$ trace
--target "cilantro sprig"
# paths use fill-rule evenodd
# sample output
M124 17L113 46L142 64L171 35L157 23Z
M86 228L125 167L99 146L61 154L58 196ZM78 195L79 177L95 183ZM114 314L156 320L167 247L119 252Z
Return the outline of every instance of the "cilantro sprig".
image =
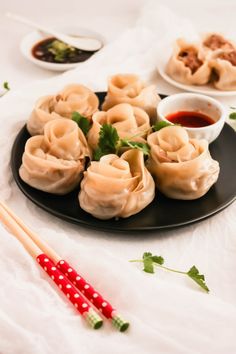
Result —
M6 80L3 84L3 88L8 91L10 90L9 84Z
M110 124L104 123L100 129L99 136L98 146L94 153L94 159L98 161L101 157L107 154L113 153L118 154L121 147L128 147L132 149L137 149L143 152L144 156L149 156L150 152L150 146L146 143L138 142L132 140L135 138L151 131L158 131L163 128L173 124L163 121L159 121L161 122L156 122L153 126L145 131L140 132L140 133L128 138L121 139L118 134L117 129Z
M234 111L229 114L229 118L233 120L236 120L236 111ZM235 110L236 110L236 107L231 106L230 109Z
M152 127L152 128L154 132L161 130L163 128L170 126L181 126L181 124L176 124L178 123L172 124L165 121L159 121L155 123Z
M115 155L118 151L118 148L119 136L116 129L110 124L103 124L101 128L100 127L99 135L98 148L95 150L94 155L94 159L98 161L101 157L105 155L115 153Z
M155 132L160 130L165 127L172 125L174 124L171 124L165 121L159 121L155 123L152 127L153 131L155 131Z
M0 88L1 93L0 91L0 97L4 96L10 89L9 85L10 84L6 81L2 83L2 89Z
M204 275L199 273L199 271L194 264L187 272L177 270L164 266L164 258L161 256L151 255L153 254L149 252L145 252L143 255L142 259L134 260L129 261L132 262L138 262L143 263L143 271L144 271L148 273L155 273L155 267L158 267L168 271L178 273L187 276L199 285L204 291L209 292L209 289L206 284Z
M105 155L115 153L113 154L118 154L121 147L128 147L132 149L138 149L144 153L144 155L148 155L149 153L149 148L148 144L145 143L132 141L133 137L129 138L121 139L118 134L117 129L110 124L104 123L100 129L99 133L99 137L98 146L94 153L94 159L98 161L101 157Z
M229 118L233 120L236 120L236 112L232 112L231 114L230 112Z
M131 141L127 139L121 139L121 146L124 147L129 147L133 149L137 149L143 152L144 155L148 156L150 152L150 148L148 144L146 143Z
M72 120L76 122L81 130L82 130L85 136L86 136L91 127L90 122L89 120L78 112L73 112L72 115Z

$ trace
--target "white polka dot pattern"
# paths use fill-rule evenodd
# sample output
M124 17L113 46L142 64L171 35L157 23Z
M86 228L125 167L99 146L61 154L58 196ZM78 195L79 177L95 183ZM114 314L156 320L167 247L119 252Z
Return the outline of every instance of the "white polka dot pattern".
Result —
M81 295L78 294L78 290L69 279L66 278L59 269L55 265L52 260L51 260L44 254L40 254L37 258L37 260L42 268L44 269L51 278L58 286L64 293L67 297L78 310L81 314L83 314L88 311L91 307L89 303L87 302L86 298ZM44 265L47 264L47 266ZM62 265L64 264L63 262ZM67 269L68 271L68 266Z
M60 260L57 264L57 268L61 270L70 280L86 297L90 302L93 302L94 306L101 311L101 312L107 319L112 318L112 312L116 311L115 310L98 292L96 292L94 288L79 274L64 260ZM85 306L84 309L86 308Z

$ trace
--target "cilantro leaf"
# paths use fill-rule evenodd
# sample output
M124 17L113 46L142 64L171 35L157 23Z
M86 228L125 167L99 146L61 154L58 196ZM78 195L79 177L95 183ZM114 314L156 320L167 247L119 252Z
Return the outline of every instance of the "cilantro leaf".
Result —
M116 128L114 127L110 124L103 124L101 129L99 133L99 143L98 145L101 149L110 151L115 152L116 148L119 138Z
M9 84L6 80L3 84L3 88L9 91L10 89Z
M204 275L200 274L199 275L199 270L194 266L193 265L187 273L188 276L194 281L202 288L207 292L209 292L209 288L207 286L205 282L205 278Z
M142 269L146 272L150 273L154 273L154 263L161 265L165 262L164 261L163 257L154 255L151 255L153 254L149 252L145 252L143 255L143 259L144 269Z
M161 265L164 263L164 258L161 256L152 256L152 258L153 262L158 264Z
M93 157L93 158L95 161L99 161L102 156L103 156L103 152L102 152L101 148L98 147L94 152Z
M236 120L236 112L232 112L229 116L230 119Z
M83 131L84 135L88 135L87 134L90 128L90 124L89 120L78 112L73 112L72 115L72 120L76 122L81 130Z
M144 267L143 270L148 273L154 273L154 269L153 265L152 254L149 252L145 252L143 255L143 263Z
M95 160L99 160L101 157L107 154L116 153L117 147L119 140L119 136L115 127L114 127L110 124L109 124L104 123L100 129L99 136L98 148L95 150L94 157Z
M160 122L156 122L152 127L154 131L158 131L165 127L172 125L172 124L169 123L165 121L158 121Z
M124 147L126 146L131 148L133 149L137 149L143 152L144 155L149 155L150 149L148 144L146 143L130 141L127 139L121 139L121 146Z
M143 257L143 259L148 257L152 257L152 253L148 252L144 252Z
M129 140L129 138L124 139L120 139L119 135L118 134L117 129L110 124L104 123L100 129L99 133L99 137L98 146L94 153L94 154L93 158L98 161L104 155L113 153L118 154L120 148L123 147L128 147L132 149L137 149L143 152L144 155L149 155L150 149L148 144L146 143L138 142Z

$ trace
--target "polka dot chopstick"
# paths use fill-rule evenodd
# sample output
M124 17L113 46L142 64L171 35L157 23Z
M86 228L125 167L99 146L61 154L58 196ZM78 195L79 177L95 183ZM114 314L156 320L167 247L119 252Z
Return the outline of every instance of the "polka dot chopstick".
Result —
M72 282L58 269L53 261L46 254L42 253L42 251L25 232L16 221L0 203L0 217L3 222L12 232L17 238L25 247L27 251L31 254L31 256L37 260L39 264L43 269L50 277L58 287L67 297L74 306L79 312L94 329L98 329L102 326L103 322L102 318L97 314L89 303L82 294L78 292L78 290Z
M104 317L111 320L113 325L121 332L125 331L129 327L129 323L122 318L111 305L108 301L107 301L80 275L64 260L61 259L57 264L57 266L73 283L86 297L90 302L92 302L95 307L100 310Z
M79 310L81 310L81 314L86 314L87 321L92 325L91 321L94 321L94 317L96 313L92 312L92 307L85 306L85 304L90 305L86 301L81 293L103 314L103 316L110 320L117 329L122 332L126 330L129 327L129 323L123 319L111 305L108 301L107 301L79 274L71 266L71 265L64 260L47 244L42 240L24 224L22 220L17 217L6 205L0 202L0 207L5 210L18 226L36 246L46 254L41 254L36 257L40 264L56 283L62 291L66 289L66 295ZM80 305L72 299L75 298L80 299ZM48 262L52 263L51 269L46 263ZM78 289L80 292L79 297L77 297ZM67 279L68 283L64 284L65 279ZM92 313L88 317L87 313ZM58 281L63 279L63 282ZM44 261L46 256L46 262Z

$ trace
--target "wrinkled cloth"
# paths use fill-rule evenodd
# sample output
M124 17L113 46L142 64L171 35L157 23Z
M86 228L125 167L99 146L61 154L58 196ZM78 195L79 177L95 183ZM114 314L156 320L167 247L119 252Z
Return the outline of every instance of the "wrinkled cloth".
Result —
M178 18L166 8L160 8L153 2L144 9L135 27L126 31L117 39L76 69L52 79L34 83L17 91L10 92L0 99L1 118L5 120L0 132L0 174L0 197L36 232L73 266L106 297L131 324L129 331L123 334L119 333L106 321L104 327L97 331L91 330L29 255L18 241L0 225L0 272L1 276L0 299L0 353L9 354L79 354L121 354L125 353L148 354L164 353L173 354L234 354L236 350L235 332L236 324L236 236L236 202L219 213L203 221L173 230L128 234L117 234L110 232L101 232L77 225L70 224L51 215L31 203L17 187L13 179L9 164L11 148L16 135L29 116L35 102L39 96L53 94L63 88L66 84L78 82L94 90L105 90L108 75L123 72L134 72L149 82L157 84L157 91L163 93L179 92L162 82L156 72L157 49L162 39L167 41L176 36L190 25ZM186 271L194 264L205 274L210 293L204 293L189 279L181 275L173 274L158 270L155 275L143 273L141 264L129 263L130 259L140 258L145 250L165 257L167 266ZM221 101L233 104L235 98L228 98Z

